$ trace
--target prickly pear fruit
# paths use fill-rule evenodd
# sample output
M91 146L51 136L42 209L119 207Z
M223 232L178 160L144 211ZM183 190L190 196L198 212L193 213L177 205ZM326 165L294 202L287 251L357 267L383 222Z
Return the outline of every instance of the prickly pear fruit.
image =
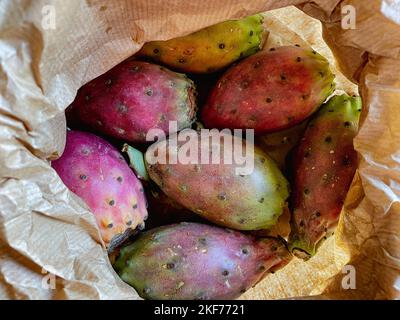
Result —
M171 299L183 300L206 299L234 299L253 286L270 272L277 270L290 262L291 256L282 241L274 238L257 239L234 231L197 223L182 223L156 228L141 234L136 241L122 249L119 256L114 264L114 268L123 280L135 288L141 297L148 299L166 300Z
M172 135L169 139L158 142L150 147L146 152L147 170L151 179L157 184L166 195L176 202L206 219L216 224L234 229L245 230L268 229L274 225L283 211L288 194L288 183L274 162L261 150L245 140L226 132L220 132L213 130L206 134L187 129L176 135ZM177 154L189 152L191 157L196 153L194 161L183 163L179 161L170 161L174 156L173 140L177 140ZM169 159L165 162L149 163L148 159L156 152L158 159ZM213 161L215 155L219 156L221 161ZM231 156L231 161L225 161L225 155ZM187 141L181 138L187 135L191 138ZM245 169L247 170L241 174L237 169ZM244 150L247 156L241 155ZM208 164L202 161L207 158Z
M159 62L179 71L187 73L206 73L213 72L227 66L233 62L239 59L253 54L259 50L265 36L263 25L263 16L259 14L239 20L232 20L223 22L203 29L189 35L165 41L154 41L145 44L138 54L138 56L151 57L154 61Z
M95 216L104 242L108 246L115 235L123 234L127 229L144 228L144 221L147 217L146 202L141 182L135 176L122 156L114 147L104 140L92 134L78 131L68 131L65 150L60 158L52 162L52 166L69 189L83 199Z
M192 81L184 75L173 72L163 67L145 62L130 60L126 60L104 74L83 86L79 91L74 101L67 111L68 121L73 122L79 122L97 131L113 137L133 142L145 142L148 129L158 128L169 134L169 121L177 121L178 131L191 126L195 119L196 108L195 101L195 89Z
M291 127L301 122L315 112L325 100L334 90L334 76L330 70L328 61L315 51L294 46L286 46L267 51L261 52L246 59L228 70L219 80L212 91L202 112L202 121L207 128L253 128L257 134L277 131Z
M361 99L357 97L350 97L346 95L333 97L325 104L308 125L305 133L293 156L293 172L294 186L292 202L292 231L290 237L290 247L293 252L300 257L307 258L315 254L316 248L323 239L337 224L344 201L357 167L357 154L353 146L353 139L357 133L361 108Z

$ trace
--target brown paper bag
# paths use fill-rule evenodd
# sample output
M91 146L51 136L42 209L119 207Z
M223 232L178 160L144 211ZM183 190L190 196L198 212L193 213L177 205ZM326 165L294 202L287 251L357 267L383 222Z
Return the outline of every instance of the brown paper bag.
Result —
M360 165L347 199L337 231L321 248L315 257L306 262L295 259L285 268L267 278L243 295L242 299L265 299L316 296L323 298L342 298L391 299L400 297L400 35L400 9L395 0L321 0L307 1L293 0L215 1L205 0L198 2L160 0L110 1L90 0L84 1L2 0L0 7L0 299L139 299L137 293L117 277L110 264L93 217L83 202L66 188L48 163L62 154L65 141L65 117L63 111L73 99L79 87L136 52L145 41L181 36L217 22L265 11L266 26L271 33L267 45L302 43L311 45L329 59L336 74L339 89L354 93L359 85L364 105L362 127L354 143L360 156ZM344 4L353 6L356 14L356 29L343 29L341 8ZM347 277L353 271L356 288L348 288Z

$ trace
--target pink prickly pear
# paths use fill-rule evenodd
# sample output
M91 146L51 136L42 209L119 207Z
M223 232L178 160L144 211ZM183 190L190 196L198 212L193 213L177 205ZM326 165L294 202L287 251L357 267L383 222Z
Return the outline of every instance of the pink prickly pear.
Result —
M141 182L136 177L122 156L114 147L104 140L92 134L76 131L68 131L65 150L60 158L52 162L52 166L69 189L83 199L95 216L104 241L108 247L114 236L122 234L128 229L144 229L144 221L147 217L146 202Z

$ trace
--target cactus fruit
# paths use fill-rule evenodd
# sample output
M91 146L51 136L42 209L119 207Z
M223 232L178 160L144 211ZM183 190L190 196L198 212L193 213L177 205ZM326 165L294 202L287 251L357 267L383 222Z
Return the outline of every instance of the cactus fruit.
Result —
M292 198L292 231L290 237L290 247L293 252L300 257L307 258L315 254L316 248L324 238L337 224L344 201L357 167L357 154L353 146L353 139L357 133L361 108L361 99L357 97L350 97L346 95L340 95L332 98L325 104L310 122L302 139L295 152L292 160L293 166L293 176L294 182Z
M65 150L60 158L52 162L52 166L69 189L83 199L94 214L105 244L109 246L114 236L122 234L129 229L144 228L144 221L147 217L146 202L141 182L135 176L122 156L114 147L104 140L92 134L78 131L68 131Z
M138 54L139 57L148 57L159 63L164 64L176 70L187 73L210 73L225 67L237 60L253 54L259 50L265 37L263 25L263 16L259 14L239 20L229 20L200 30L189 35L165 41L153 41L145 44Z
M148 129L160 129L169 134L169 121L177 121L178 131L184 128L190 127L195 120L196 107L195 100L195 89L192 81L182 74L178 74L158 65L132 60L126 60L99 77L84 85L79 91L74 101L67 111L68 122L81 123L88 126L92 129L112 137L133 142L145 142Z
M294 46L286 46L261 52L246 59L228 70L219 80L213 89L202 112L202 121L207 128L253 128L257 134L277 131L291 127L301 122L315 112L325 100L334 90L334 76L330 70L328 61L315 51Z
M166 300L171 299L183 300L234 299L253 286L270 272L273 272L287 264L292 257L282 241L274 238L266 238L258 240L235 231L197 223L182 223L157 228L143 233L133 243L122 248L113 266L122 279L136 289L140 296L146 299Z
M146 163L147 170L150 177L161 189L167 196L184 207L196 213L202 217L216 224L238 230L247 230L268 229L274 225L283 211L289 193L288 188L288 183L274 162L260 149L239 137L227 133L212 130L204 136L199 132L184 129L180 134L193 133L188 142L177 139L177 147L178 153L190 149L201 155L201 159L211 159L213 155L220 155L220 161L216 163L211 161L207 164L201 161L185 164L179 161L175 163ZM159 158L172 159L174 151L170 142L176 140L176 135L172 135L169 139L158 142L150 147L146 152L146 160L156 151ZM243 150L247 150L245 160L250 160L247 165L250 170L247 174L239 174L237 169L244 166L236 161L238 154L242 155ZM225 154L233 154L231 162L225 161ZM250 162L253 162L252 171ZM250 151L251 147L255 148Z

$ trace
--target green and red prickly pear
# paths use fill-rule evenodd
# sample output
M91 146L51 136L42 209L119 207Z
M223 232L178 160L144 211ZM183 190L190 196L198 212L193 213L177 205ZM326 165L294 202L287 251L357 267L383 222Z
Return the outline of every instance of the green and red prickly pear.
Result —
M291 260L291 256L282 240L273 238L256 239L239 232L198 223L183 223L156 228L141 234L133 243L122 248L113 266L122 279L136 289L140 296L146 299L169 300L169 299L184 300L234 299L256 284L270 272L273 272L284 266Z
M250 128L255 130L256 134L278 131L291 127L301 122L315 112L325 100L334 90L334 76L330 70L328 61L315 51L294 46L286 46L261 52L246 59L228 70L219 80L212 91L205 106L202 111L202 121L207 128Z
M136 177L122 156L114 147L104 140L92 134L78 131L67 131L67 137L65 150L60 158L52 162L52 166L69 189L84 200L95 216L98 225L103 239L108 248L114 236L122 234L129 229L144 229L144 221L147 217L146 202L141 182Z
M290 242L291 251L300 257L307 258L315 254L316 249L322 240L334 229L337 224L342 207L357 167L357 154L353 146L353 140L358 130L361 107L361 97L351 97L345 95L335 96L327 102L310 122L300 143L295 151L292 159L293 167L293 175L292 214Z
M275 224L282 212L289 194L288 182L268 155L252 144L246 146L246 141L229 133L211 130L205 139L201 133L190 130L184 130L179 134L193 133L188 142L177 139L177 153L181 152L182 148L196 150L203 159L209 159L209 164L204 164L198 158L194 163L184 164L178 161L175 165L169 160L163 163L150 164L146 162L147 170L150 177L167 196L184 207L196 213L202 217L216 224L234 229L243 230L269 229ZM253 162L253 170L247 174L238 174L238 168L244 168L235 161L229 163L225 162L225 153L233 155L231 159L238 159L237 155L247 148L253 147L254 152L245 157ZM174 151L168 139L153 144L146 152L146 161L156 150L159 158L172 159ZM210 159L216 154L220 156L221 161L217 164ZM231 149L224 147L226 138ZM173 142L178 135L173 135L169 137ZM208 143L203 143L207 139Z
M203 29L189 35L164 41L153 41L145 44L138 54L139 57L149 57L155 61L166 65L174 69L187 73L210 73L225 67L237 60L248 56L257 52L260 48L266 35L263 26L263 16L259 14L239 20L231 20L219 23Z
M133 142L145 142L148 129L160 129L169 134L169 121L177 121L178 131L184 128L190 127L195 120L196 109L195 98L195 89L192 81L184 75L173 72L163 67L150 63L132 60L126 60L102 75L83 86L79 91L74 101L67 111L68 122L80 123L109 136Z

